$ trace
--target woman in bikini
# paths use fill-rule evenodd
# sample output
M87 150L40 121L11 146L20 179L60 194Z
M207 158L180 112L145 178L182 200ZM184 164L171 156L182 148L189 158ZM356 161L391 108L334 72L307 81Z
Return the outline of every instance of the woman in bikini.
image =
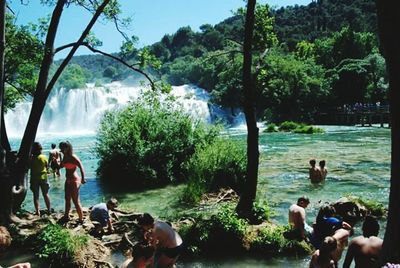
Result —
M60 167L66 169L65 194L65 213L63 218L64 222L69 220L69 214L71 206L71 199L72 199L79 217L79 222L82 223L83 221L83 215L79 197L79 192L80 186L86 182L85 179L84 169L82 164L79 158L73 153L73 149L71 144L68 141L59 143L59 148L63 154L63 158L61 162ZM79 177L76 171L77 167L80 169L81 177Z

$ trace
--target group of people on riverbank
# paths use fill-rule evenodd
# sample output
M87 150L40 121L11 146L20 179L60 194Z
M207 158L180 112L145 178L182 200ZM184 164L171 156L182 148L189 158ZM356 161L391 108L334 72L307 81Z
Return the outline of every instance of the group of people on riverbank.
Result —
M315 222L312 227L307 224L305 210L308 206L310 202L308 198L303 196L298 199L296 204L291 205L289 209L289 223L292 227L292 230L285 233L285 237L289 239L304 240L312 244L316 249L311 259L309 268L336 268L344 250L348 244L349 236L353 234L352 226L336 217L334 207L327 204L320 208ZM383 241L377 236L379 232L379 224L375 218L368 215L365 219L362 227L363 235L353 238L350 243L343 266L343 268L349 268L353 260L357 267L380 267L377 261L381 250Z
M74 204L79 218L79 222L83 223L83 217L82 208L79 197L79 192L80 186L86 182L85 177L85 172L81 160L73 152L73 148L70 142L64 141L59 143L59 152L56 148L56 144L52 144L52 149L49 154L49 159L42 153L43 149L41 144L38 142L34 142L31 152L30 169L30 188L33 194L33 201L35 208L35 214L40 216L39 197L39 193L41 190L48 212L52 212L51 204L49 194L50 184L49 186L48 176L51 168L55 176L60 176L60 169L65 168L65 211L62 221L68 221L71 207L71 199ZM78 167L80 171L80 177L77 173Z
M85 172L79 157L74 154L72 145L67 140L59 143L59 152L53 143L48 159L42 152L43 150L41 143L37 142L33 143L30 165L31 174L30 183L30 187L33 193L33 198L35 209L35 214L40 216L39 197L39 193L41 190L48 212L52 212L49 194L49 187L48 176L51 169L55 177L60 177L60 169L65 168L65 212L63 217L60 221L61 223L69 221L69 214L71 207L71 199L74 204L78 215L78 223L83 223L83 215L82 208L79 197L79 190L81 185L85 183ZM168 223L161 221L156 221L149 213L145 213L138 218L138 223L144 233L144 237L143 241L133 246L132 253L132 257L126 260L122 267L128 268L131 267L145 267L152 262L154 267L174 267L176 260L183 250L184 245L182 240L178 233ZM106 226L111 234L114 230L112 220L110 216L110 211L117 211L118 202L115 198L111 198L108 202L94 205L90 211L90 219L94 224L94 235L102 236ZM78 176L77 171L78 167L82 176Z

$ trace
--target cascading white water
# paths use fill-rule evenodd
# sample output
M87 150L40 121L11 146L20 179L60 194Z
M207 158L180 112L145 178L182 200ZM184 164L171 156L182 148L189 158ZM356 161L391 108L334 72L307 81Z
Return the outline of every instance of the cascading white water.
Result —
M137 98L143 90L143 87L135 86L128 86L118 82L114 82L100 87L89 85L83 89L77 89L67 90L63 89L55 90L49 98L41 119L38 130L38 134L76 134L95 133L102 115L106 110L118 108ZM210 96L204 89L191 85L184 85L182 86L173 86L171 94L177 97L178 101L182 103L184 108L195 118L200 118L207 122L210 122L217 117L215 113L223 113L215 107L214 108L208 103ZM21 137L25 128L32 103L28 100L17 104L14 110L8 112L5 117L6 125L8 133L11 137ZM210 115L213 111L214 115Z

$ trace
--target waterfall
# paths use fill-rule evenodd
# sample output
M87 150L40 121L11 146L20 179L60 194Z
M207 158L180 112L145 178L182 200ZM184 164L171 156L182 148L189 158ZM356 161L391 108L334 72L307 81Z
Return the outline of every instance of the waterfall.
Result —
M143 90L143 87L126 85L120 82L113 82L96 88L93 84L88 84L86 88L66 90L67 89L55 89L49 97L38 128L38 134L90 134L96 131L102 115L105 111L123 106L139 97ZM227 116L225 111L209 103L210 96L204 89L191 85L184 85L180 86L173 86L171 93L193 117L202 119L206 122L211 122L216 120L221 117L226 118L225 122L235 122ZM27 100L17 104L17 106L6 114L5 118L7 130L10 137L21 137L25 128L31 107L31 100Z

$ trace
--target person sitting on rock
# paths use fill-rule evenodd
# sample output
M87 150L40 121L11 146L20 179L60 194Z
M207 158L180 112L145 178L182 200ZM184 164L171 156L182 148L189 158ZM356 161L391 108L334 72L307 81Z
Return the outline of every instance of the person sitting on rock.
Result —
M114 232L114 230L111 217L110 216L109 212L116 209L118 206L118 202L115 198L111 198L107 203L99 203L92 207L90 214L90 220L96 222L95 225L94 235L98 235L103 233L103 228L107 226L110 233Z
M284 233L285 238L292 240L299 240L297 241L307 240L309 236L311 236L313 230L306 222L306 214L305 210L310 202L308 197L304 196L298 198L297 204L292 204L289 209L289 213L288 217L289 223L293 230Z
M172 228L170 224L160 221L155 221L153 217L149 213L145 213L138 218L138 223L143 229L145 233L144 234L145 239L152 245L156 248L154 262L154 267L164 268L171 267L175 267L175 264L179 256L184 250L184 245L182 239L178 233Z
M144 268L148 265L150 265L153 261L155 249L154 247L148 244L142 243L137 243L137 244L133 246L132 253L132 257L128 258L122 265L121 268Z

